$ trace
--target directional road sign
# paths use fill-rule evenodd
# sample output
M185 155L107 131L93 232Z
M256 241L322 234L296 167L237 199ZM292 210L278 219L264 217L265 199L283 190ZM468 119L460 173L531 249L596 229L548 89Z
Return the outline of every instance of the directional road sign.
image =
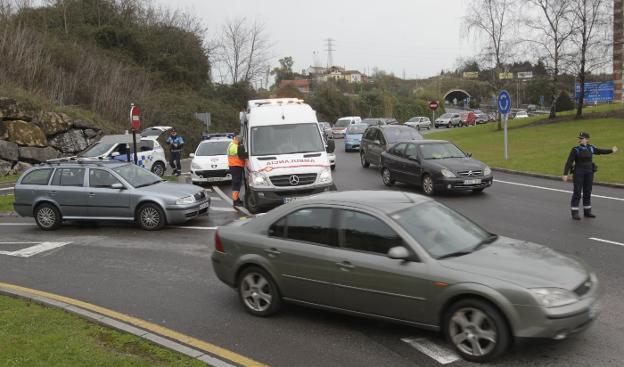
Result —
M511 104L511 99L509 93L504 90L499 93L497 101L498 107L499 112L502 114L507 114L510 112Z

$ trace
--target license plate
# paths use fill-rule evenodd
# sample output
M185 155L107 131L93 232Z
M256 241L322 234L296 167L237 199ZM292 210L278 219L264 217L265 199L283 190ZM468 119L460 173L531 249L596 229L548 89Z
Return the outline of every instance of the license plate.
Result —
M295 197L287 197L283 198L283 200L284 204L297 200L297 198Z
M205 181L210 182L221 181L227 179L224 177L210 177L205 179L207 180Z
M464 183L466 185L472 185L479 184L483 181L480 179L474 179L470 180L465 180Z
M201 204L199 209L202 210L209 207L210 203L210 202L207 201L207 202Z

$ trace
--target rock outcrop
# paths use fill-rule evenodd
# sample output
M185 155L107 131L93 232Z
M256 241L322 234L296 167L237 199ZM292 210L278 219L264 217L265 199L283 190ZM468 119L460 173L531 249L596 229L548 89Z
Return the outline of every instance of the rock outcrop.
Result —
M16 174L20 174L37 163L56 158L73 155L82 151L98 139L103 134L102 130L96 127L92 122L73 118L65 113L50 111L41 111L34 108L28 103L23 103L11 98L0 97L0 176Z

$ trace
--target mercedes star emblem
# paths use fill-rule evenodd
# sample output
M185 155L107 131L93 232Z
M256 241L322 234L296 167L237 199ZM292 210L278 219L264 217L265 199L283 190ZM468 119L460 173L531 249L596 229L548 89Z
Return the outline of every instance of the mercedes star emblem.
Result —
M295 186L299 184L300 180L298 176L296 175L292 175L291 177L290 175L289 181L292 186Z

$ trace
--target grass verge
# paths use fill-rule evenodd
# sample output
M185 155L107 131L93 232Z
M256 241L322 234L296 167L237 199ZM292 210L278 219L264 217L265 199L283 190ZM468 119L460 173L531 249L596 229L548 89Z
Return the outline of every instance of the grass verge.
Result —
M9 194L7 195L0 195L0 212L9 212L14 210L13 205L14 200L14 196L13 194Z
M19 177L19 175L9 175L7 176L0 176L0 184L11 183L15 183Z
M523 128L516 128L536 122L537 118L525 119L518 121L510 121L508 134L509 144L509 160L504 160L504 138L503 131L496 131L496 123L491 123L474 127L445 130L427 135L428 139L442 139L451 141L467 152L471 152L474 158L478 159L493 167L504 168L534 173L562 176L564 165L571 148L578 143L577 136L580 131L589 132L592 137L591 144L601 148L610 148L615 145L620 149L624 148L624 120L616 118L594 119L590 118L588 113L588 118L581 120L573 120L548 124L541 124ZM596 177L596 181L615 183L624 183L624 155L621 151L616 154L595 157L594 161L599 167Z
M7 366L49 367L80 366L134 366L206 366L201 362L161 347L140 338L95 324L61 310L46 307L28 301L0 295L0 365Z

